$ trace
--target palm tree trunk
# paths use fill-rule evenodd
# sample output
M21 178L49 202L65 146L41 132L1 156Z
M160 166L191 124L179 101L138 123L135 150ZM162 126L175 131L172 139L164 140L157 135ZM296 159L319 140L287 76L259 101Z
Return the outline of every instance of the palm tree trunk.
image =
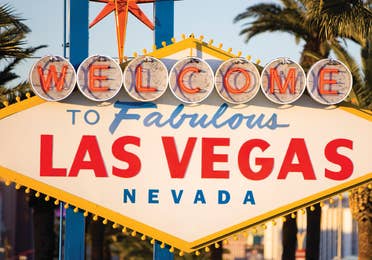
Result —
M320 59L327 58L329 54L329 46L323 41L317 38L312 38L314 39L309 39L305 44L301 53L300 64L305 71L306 72L309 70L312 65Z
M216 248L213 246L211 249L211 255L210 259L213 260L222 260L223 248L222 242L218 242L219 246L220 247Z
M103 224L99 221L92 221L92 219L89 223L89 227L88 229L91 236L92 245L91 258L93 260L99 260L104 259L104 224Z
M296 218L292 219L291 215L286 215L286 220L283 224L282 237L282 245L283 247L282 260L295 260L295 256L297 243L297 231L298 233L297 227Z
M307 208L307 220L306 241L306 260L318 260L319 258L319 253L320 247L319 249L320 241L320 235L321 213L321 208L319 203L314 205L313 205L315 209L311 212L310 208Z
M370 220L367 220L363 221L358 221L358 231L359 251L358 249L359 260L371 260L372 258L372 221Z
M53 259L54 255L55 244L54 221L54 205L50 202L45 202L43 198L38 198L30 197L30 204L33 208L33 217L34 239L34 243L35 250L34 255L35 259L46 260Z
M352 190L349 200L353 216L357 220L358 224L358 250L359 260L368 260L372 259L372 200L371 202L372 194L372 188L367 185L363 185L356 189Z

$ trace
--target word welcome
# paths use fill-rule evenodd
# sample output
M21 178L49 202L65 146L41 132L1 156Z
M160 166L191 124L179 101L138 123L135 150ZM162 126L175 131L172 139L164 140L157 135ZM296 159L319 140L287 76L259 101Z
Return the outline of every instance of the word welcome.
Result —
M30 72L30 82L36 94L47 101L57 101L67 98L72 92L76 83L84 96L95 101L105 101L115 97L123 86L129 96L138 101L153 101L159 99L169 87L174 96L184 103L200 103L209 96L214 88L221 98L230 103L237 104L248 103L257 93L260 88L267 98L273 102L280 104L287 104L295 102L303 93L306 87L314 101L324 104L336 104L344 100L348 95L352 86L352 78L349 69L340 61L328 59L321 60L312 66L307 76L299 64L287 58L275 59L265 66L260 75L256 66L251 62L243 58L233 58L223 62L214 73L207 61L194 57L187 57L176 62L169 71L161 60L148 56L136 57L128 63L123 72L119 65L109 57L96 55L88 58L79 66L76 73L73 66L64 58L57 56L45 56L35 63Z

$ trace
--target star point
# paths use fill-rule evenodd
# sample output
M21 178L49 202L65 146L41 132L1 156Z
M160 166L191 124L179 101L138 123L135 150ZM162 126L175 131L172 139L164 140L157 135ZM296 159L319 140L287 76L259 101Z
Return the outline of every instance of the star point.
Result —
M94 20L90 23L89 28L94 26L107 16L113 12L114 12L115 16L115 22L117 37L117 42L119 58L120 64L124 59L124 48L126 35L126 31L128 16L128 12L129 12L146 25L149 29L154 30L154 25L153 23L140 8L137 4L148 3L152 3L156 0L93 0L93 1L107 4L104 7Z

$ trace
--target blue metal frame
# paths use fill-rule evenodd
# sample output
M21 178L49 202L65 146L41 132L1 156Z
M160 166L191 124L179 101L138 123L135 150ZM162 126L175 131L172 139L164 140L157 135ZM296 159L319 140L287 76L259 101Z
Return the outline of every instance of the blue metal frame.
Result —
M162 42L164 41L168 44L171 44L171 39L174 35L174 0L156 0L154 4L154 10L155 30L154 35L155 33L155 43L158 48L162 46Z
M156 0L154 6L155 33L155 44L158 48L162 46L162 42L164 41L168 44L170 44L171 40L174 36L174 0ZM153 258L155 260L173 260L174 258L173 253L169 252L169 247L161 248L161 244L157 241L154 245L154 249Z
M74 209L70 207L66 211L66 221L65 242L65 246L64 259L69 260L85 260L85 219L82 212L74 213Z
M161 248L161 243L157 241L156 242L154 245L154 247L153 260L173 260L174 258L174 254L169 251L170 249L170 247L168 246L163 247L165 248Z
M89 0L70 0L70 61L75 68L88 56L89 37L88 32L88 20ZM66 260L83 260L85 255L85 219L81 211L75 213L72 208L68 208L66 212L65 254L64 255ZM174 34L174 4L173 0L157 0L154 5L155 21L155 44L160 48L164 40L169 45ZM155 260L173 260L174 256L173 253L169 252L169 247L162 248L160 243L156 242L154 246L154 254L153 256Z
M84 59L88 57L88 43L89 35L88 37L89 1L87 0L70 0L70 49L70 63L77 69L79 65ZM66 212L65 242L64 245L65 246L64 257L67 260L84 260L85 256L85 218L82 211L75 213L72 208L68 208Z

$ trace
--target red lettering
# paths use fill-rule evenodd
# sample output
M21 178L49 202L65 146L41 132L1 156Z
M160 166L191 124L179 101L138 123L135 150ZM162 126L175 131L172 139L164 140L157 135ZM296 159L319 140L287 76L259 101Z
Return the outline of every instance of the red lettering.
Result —
M143 85L142 87L142 69L141 65L138 65L136 68L136 87L137 92L156 92L157 90L158 89L148 86L144 87Z
M194 67L186 67L188 68L184 68L180 73L178 79L178 84L183 91L187 93L192 94L200 92L201 89L199 87L193 88L194 89L188 87L183 83L185 75L189 72L198 73L201 71L198 68Z
M230 146L230 138L202 138L202 178L229 178L229 170L214 170L214 162L228 162L228 154L214 154L214 146Z
M296 69L294 68L290 68L288 72L287 76L284 81L284 85L282 85L282 82L278 74L277 69L273 68L271 68L270 71L270 93L273 94L274 92L274 90L275 82L277 86L278 85L280 94L284 94L285 93L288 87L288 85L291 85L290 92L292 94L296 93L295 92L295 85L296 73Z
M89 69L89 84L88 86L91 91L96 92L100 92L107 91L109 88L105 86L97 87L95 85L95 81L107 80L107 76L100 75L96 75L95 72L97 70L104 70L109 69L109 65L91 65Z
M343 147L347 148L351 150L353 149L353 141L346 139L336 139L331 141L326 145L325 150L325 156L327 160L335 164L340 166L341 169L338 172L325 169L325 177L334 180L344 180L348 178L352 175L354 167L351 159L345 156L338 153L338 148Z
M128 166L126 169L122 169L112 166L112 174L119 177L126 178L130 178L136 176L140 172L141 166L141 162L138 156L132 153L125 150L125 145L130 144L140 147L140 138L133 136L124 136L119 138L113 143L112 148L112 152L115 157L116 158L128 164Z
M249 73L245 70L241 68L233 68L228 70L224 77L224 84L228 92L235 94L239 94L244 92L248 90L250 83L250 78ZM235 72L239 72L243 74L245 78L246 81L243 87L239 89L234 88L230 85L229 81L229 77Z
M41 135L40 144L40 176L49 176L54 177L61 176L65 177L67 172L68 171L64 168L53 168L53 135Z
M181 160L179 158L177 150L175 143L174 137L162 137L162 140L165 153L171 177L172 178L184 178L185 176L186 171L189 164L192 153L196 142L197 138L193 137L188 138L188 140L184 151Z
M274 158L255 158L255 164L261 166L260 170L255 172L251 169L250 164L250 154L254 148L259 148L263 151L270 147L269 143L263 140L259 139L253 139L244 143L241 147L239 151L238 158L238 162L239 168L243 176L244 176L248 179L253 180L262 180L268 177L271 173L273 169L274 163Z
M93 170L96 177L108 177L107 173L102 156L100 150L96 137L96 136L88 136L83 135L81 140L72 165L69 173L69 177L76 177L80 170L84 169L89 170ZM86 154L88 154L90 160L84 161Z
M316 178L311 161L307 148L306 144L304 139L300 138L293 138L290 142L278 176L278 179L286 179L289 172L302 172L303 176L305 180L315 180ZM296 155L299 163L293 163L293 159Z
M50 90L50 85L53 79L57 91L62 91L64 82L65 82L65 78L68 67L69 66L65 65L62 67L62 71L59 78L55 65L50 65L49 68L46 78L44 76L44 72L42 67L40 66L37 67L39 76L40 78L41 85L44 91L47 92Z
M336 90L331 90L331 87L329 90L325 90L324 87L325 84L330 84L328 85L335 84L338 82L334 79L328 79L328 80L324 78L326 73L329 73L331 78L333 72L334 73L339 73L338 69L329 69L323 68L325 69L321 69L319 77L319 93L322 95L333 95L338 94Z

